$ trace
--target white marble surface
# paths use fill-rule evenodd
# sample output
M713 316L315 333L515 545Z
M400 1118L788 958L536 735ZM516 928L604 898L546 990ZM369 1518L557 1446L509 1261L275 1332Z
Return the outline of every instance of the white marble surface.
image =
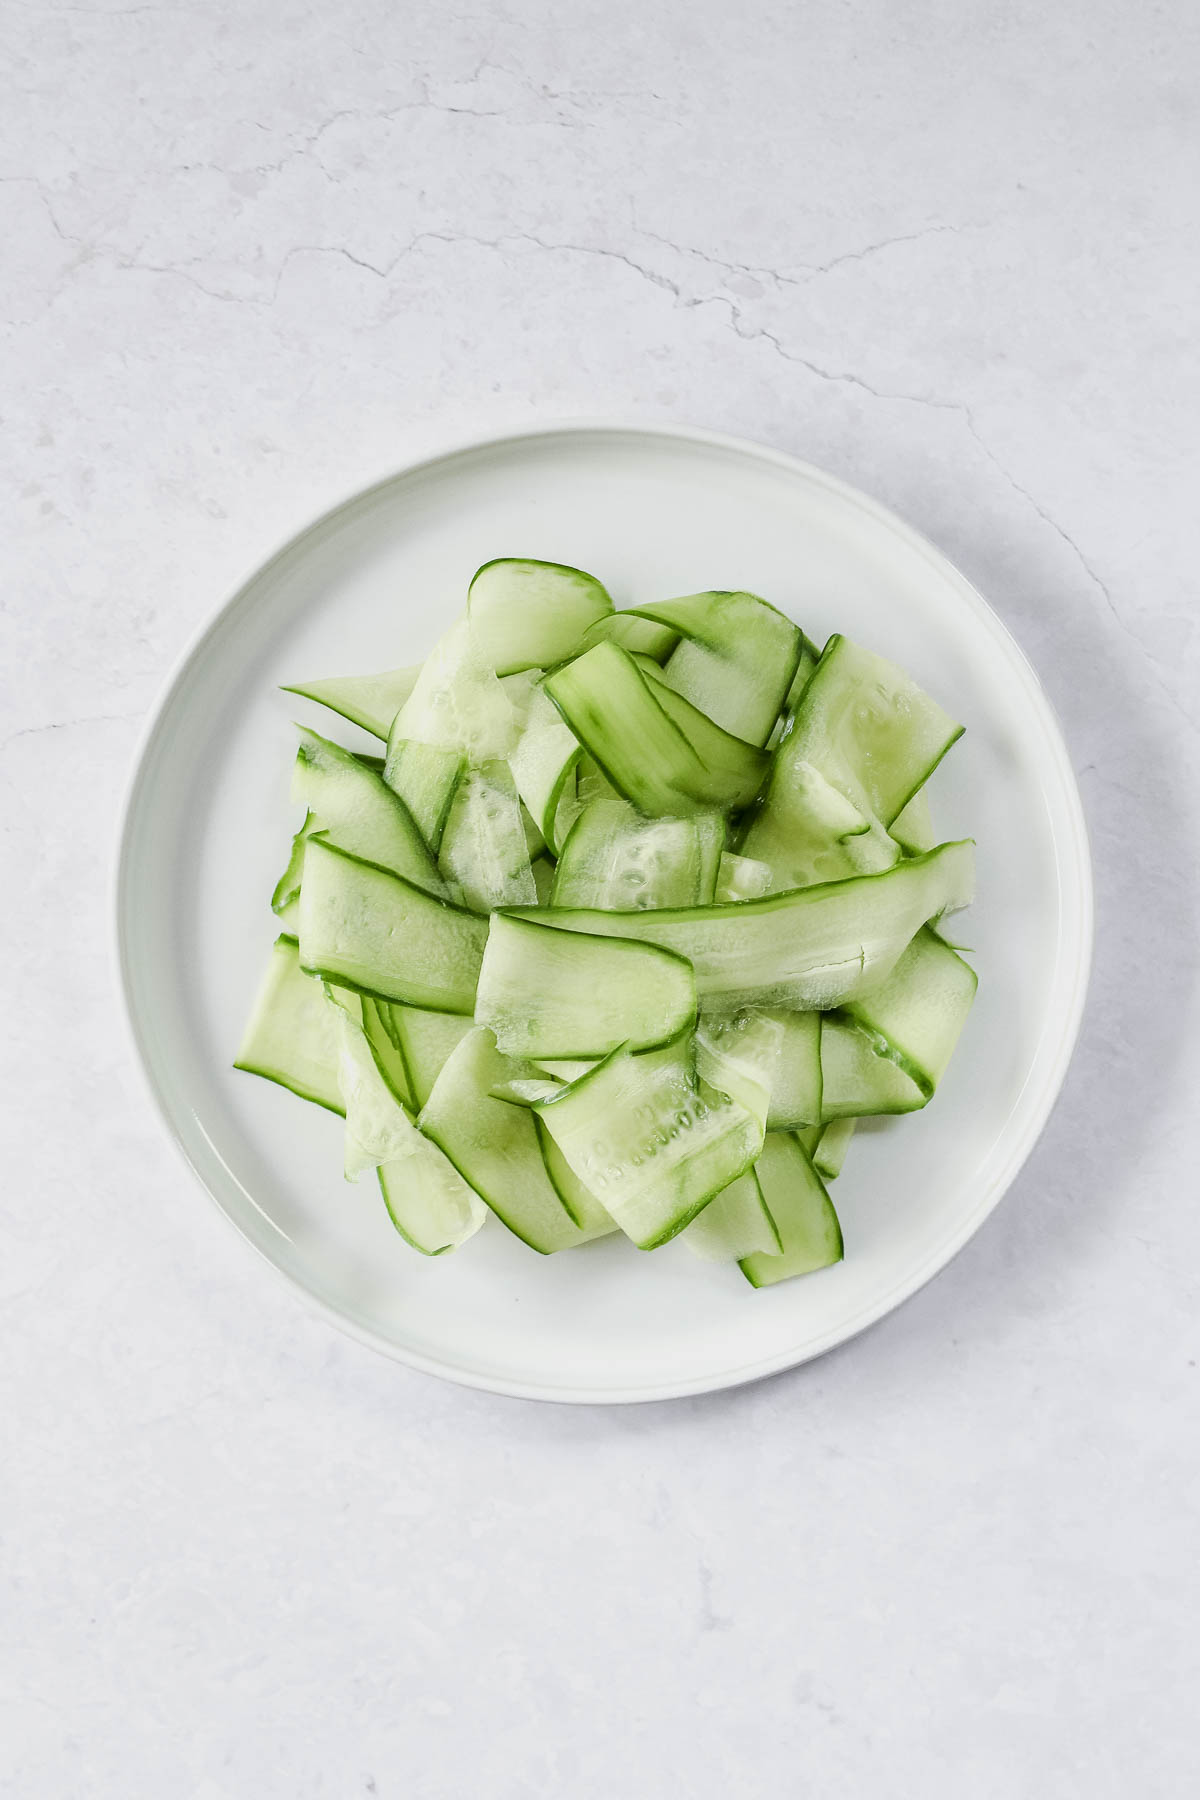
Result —
M416 4L35 6L2 6L10 62L1 130L3 797L9 1005L5 1008L0 1783L4 1795L276 1800L776 1795L1179 1796L1194 1786L1198 1317L1196 874L1200 668L1196 296L1198 13L1188 4L769 4ZM557 1410L453 1390L383 1362L314 1321L250 1256L179 1170L126 1059L108 960L106 888L117 800L140 722L172 657L219 596L312 511L456 430L582 412L693 420L780 444L859 482L923 527L980 583L1032 655L1063 717L1091 813L1100 935L1092 1000L1072 1078L1046 1137L1009 1199L950 1271L888 1322L820 1364L741 1394L622 1412Z

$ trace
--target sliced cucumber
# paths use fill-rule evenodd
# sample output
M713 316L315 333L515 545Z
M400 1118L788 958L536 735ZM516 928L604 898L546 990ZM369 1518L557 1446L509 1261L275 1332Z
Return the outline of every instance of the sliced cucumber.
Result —
M750 744L765 745L788 692L801 657L800 629L768 603L749 593L712 591L634 609L638 615L679 633L680 641L665 665L664 676L670 686L726 731Z
M383 1076L365 1034L341 1005L326 1002L338 1040L338 1074L346 1120L345 1145L345 1175L351 1181L368 1168L378 1169L380 1185L390 1217L403 1238L424 1254L437 1255L457 1247L482 1226L487 1209L440 1149L419 1131L412 1117Z
M276 940L253 1007L234 1067L278 1083L300 1096L339 1114L344 1111L338 1079L338 1040L334 1022L320 983L301 969L296 939L282 934Z
M398 737L394 730L389 740L383 778L387 785L404 803L416 824L431 855L437 856L452 798L465 770L465 759L461 750L423 743Z
M763 806L755 814L742 834L742 852L771 871L769 891L781 891L842 879L858 873L874 873L891 866L899 857L899 848L878 823L865 815L811 764L789 757L786 742L779 754Z
M623 1043L642 1048L673 1036L695 1019L696 1002L692 971L685 959L648 944L554 930L531 919L495 913L478 981L475 1018L494 1032L499 1048L507 1054L533 1058L600 1058Z
M315 815L310 809L306 814L302 825L293 838L288 862L273 892L271 902L272 910L281 918L293 908L298 899L301 883L306 840L321 826Z
M319 822L319 829L332 845L387 868L433 893L444 894L445 888L424 840L406 806L383 781L382 777L341 747L302 727L292 786L292 799L306 806ZM306 867L308 850L302 850Z
M659 664L664 663L679 642L679 634L669 627L629 611L619 611L599 620L585 634L581 647L581 652L600 642L611 642L635 655L648 657Z
M703 1260L720 1263L737 1262L756 1253L778 1254L783 1248L778 1232L766 1206L755 1170L750 1169L718 1194L681 1234L681 1241Z
M749 1006L817 1010L842 1005L884 980L924 922L969 903L973 889L973 847L967 840L900 862L887 871L735 904L689 909L611 912L583 909L522 910L517 916L535 919L554 928L656 943L692 961L701 1005L715 1011L735 1012Z
M519 801L511 774L505 762L494 759L467 771L456 788L445 825L438 863L443 877L458 884L468 907L482 914L504 905L537 904L537 894Z
M622 799L596 800L581 811L563 844L552 892L552 905L637 910L705 904L712 899L725 836L724 822L717 813L699 813L684 819L668 818L648 819Z
M397 669L373 675L326 679L305 684L285 686L282 690L317 702L351 721L376 737L386 740L396 714L408 699L420 673L419 667Z
M421 1113L420 1128L437 1143L490 1208L514 1234L543 1255L581 1243L608 1225L585 1234L575 1223L551 1181L543 1161L534 1111L492 1097L491 1089L512 1078L528 1065L515 1064L497 1050L491 1032L479 1027L467 1034L447 1060Z
M909 1073L879 1050L871 1035L836 1014L828 1014L821 1020L822 1120L913 1112L925 1106L927 1096Z
M556 866L552 859L547 856L538 856L531 861L531 868L538 906L547 906L551 904L551 898L555 878Z
M704 1083L738 1102L755 1117L764 1131L770 1108L772 1080L779 1057L783 1030L776 1016L760 1011L748 1011L731 1018L719 1017L703 1021L695 1036L695 1059L697 1075Z
M889 834L906 854L919 854L935 846L937 839L933 824L927 791L923 786L911 797L892 823Z
M318 837L308 840L300 908L301 965L333 983L433 1010L473 1014L477 979L489 927L479 915L439 899L392 872L353 857Z
M523 729L509 756L509 766L519 794L546 843L556 855L562 847L557 831L564 794L572 793L572 780L582 752L578 741L546 693L537 687L530 696ZM563 824L569 821L569 813L564 815Z
M394 1041L402 1056L414 1108L417 1112L424 1106L440 1072L458 1044L473 1027L472 1017L429 1010L395 1002L386 1005L386 1018Z
M697 1033L697 1070L709 1084L731 1094L773 1130L817 1125L821 1120L822 1083L820 1049L821 1014L773 1009L707 1018Z
M826 1181L835 1179L840 1175L848 1148L858 1122L852 1117L843 1117L829 1123L821 1129L816 1143L810 1154L816 1172Z
M395 1035L391 1020L392 1006L389 1002L363 994L360 998L362 1030L380 1075L398 1101L413 1113L418 1110L406 1061ZM331 989L340 1002L345 992Z
M398 739L407 739L463 752L475 763L507 757L520 732L520 713L493 669L476 644L468 620L464 617L439 640L423 666L412 692L397 715L392 728Z
M878 987L845 1005L845 1016L873 1039L876 1048L903 1069L927 1098L933 1094L949 1062L973 1002L977 986L976 973L933 930L926 928L916 935L887 978Z
M468 593L468 615L472 633L482 656L499 675L556 665L575 653L585 632L612 611L612 601L601 583L591 576L569 566L526 559L500 558L483 565L472 579Z
M619 1229L606 1210L570 1167L541 1119L537 1116L536 1121L540 1147L547 1174L565 1208L574 1222L589 1238L613 1234Z
M712 898L715 903L733 903L761 897L772 891L773 885L772 870L768 864L729 852L721 852L717 880Z
M743 1259L740 1265L748 1281L757 1289L840 1262L845 1254L841 1228L831 1200L806 1153L793 1134L769 1132L756 1168L766 1206L777 1229L782 1246L781 1254L755 1254Z
M753 1162L762 1144L762 1125L745 1107L697 1081L689 1032L669 1044L638 1054L621 1048L574 1084L536 1109L572 1170L624 1231L641 1249L652 1249L679 1233L714 1197Z
M645 814L683 816L699 811L745 806L760 786L766 767L765 753L722 731L680 697L650 680L625 650L603 642L546 678L544 687L574 733L614 787ZM663 710L670 695L673 717Z
M964 729L893 664L837 634L830 639L798 706L794 727L780 753L779 770L794 761L811 763L865 814L888 828Z

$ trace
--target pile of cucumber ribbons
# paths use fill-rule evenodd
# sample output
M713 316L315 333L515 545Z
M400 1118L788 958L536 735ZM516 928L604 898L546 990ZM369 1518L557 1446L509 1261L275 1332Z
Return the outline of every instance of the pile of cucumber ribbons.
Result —
M465 611L419 667L291 687L379 738L383 755L357 754L302 726L292 794L306 812L272 902L281 928L236 1064L345 1117L345 1176L374 1168L396 1231L427 1256L457 1249L493 1215L534 1250L549 1254L619 1230L645 1251L679 1236L704 1259L736 1263L757 1288L840 1261L843 1236L825 1184L838 1174L857 1118L919 1110L934 1095L973 1000L977 977L935 927L973 897L972 843L935 841L924 784L962 729L895 666L837 634L818 652L787 616L748 592L708 592L618 611L599 580L556 563L500 558L474 575Z

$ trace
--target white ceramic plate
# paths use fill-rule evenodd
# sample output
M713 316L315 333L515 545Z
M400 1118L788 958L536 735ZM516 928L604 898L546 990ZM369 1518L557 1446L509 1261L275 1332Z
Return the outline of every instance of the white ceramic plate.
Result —
M943 1267L999 1201L1041 1131L1066 1069L1082 1011L1092 940L1090 870L1080 801L1058 728L1033 672L994 614L960 574L913 530L851 487L784 455L702 432L575 426L483 442L408 469L333 510L286 546L226 604L185 657L149 725L127 803L118 875L118 956L135 1039L159 1107L192 1169L242 1235L337 1324L410 1365L473 1385L530 1397L593 1402L664 1398L740 1383L809 1359L878 1320ZM342 1183L338 1119L230 1066L275 925L267 901L294 829L288 791L297 715L365 749L379 744L277 688L280 682L418 662L463 602L472 571L504 553L560 560L596 571L620 605L713 587L756 590L795 616L818 642L837 628L901 663L968 727L930 788L941 836L977 838L979 900L958 931L976 952L980 996L936 1102L923 1114L860 1130L834 1192L847 1247L841 1267L761 1292L675 1243L649 1256L614 1238L548 1259L535 1256L493 1222L458 1255L425 1261L394 1234L373 1181Z

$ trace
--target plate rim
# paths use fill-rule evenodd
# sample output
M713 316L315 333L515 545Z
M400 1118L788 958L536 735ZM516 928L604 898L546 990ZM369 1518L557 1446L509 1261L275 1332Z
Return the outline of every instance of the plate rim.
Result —
M288 534L203 616L172 661L138 732L121 795L109 887L110 945L127 1047L165 1134L188 1171L229 1227L309 1310L354 1340L408 1367L477 1391L562 1404L641 1404L726 1391L805 1365L864 1332L902 1305L948 1268L997 1207L1039 1141L1060 1096L1083 1023L1094 950L1094 871L1082 799L1060 719L1031 661L997 612L963 572L930 539L870 493L792 453L747 438L697 425L613 416L588 415L532 422L481 435L455 435L346 493ZM396 484L466 456L563 436L630 436L689 444L723 451L808 481L863 510L929 560L1011 659L1045 725L1067 812L1067 831L1055 830L1052 839L1059 876L1065 868L1064 837L1078 878L1075 948L1069 995L1040 1095L1024 1132L966 1219L888 1291L810 1341L753 1363L694 1378L657 1381L644 1387L590 1388L510 1378L454 1364L401 1345L350 1316L282 1266L246 1230L209 1185L178 1130L142 1034L134 1003L127 924L129 863L138 805L158 733L194 660L258 582L281 560L348 510Z

